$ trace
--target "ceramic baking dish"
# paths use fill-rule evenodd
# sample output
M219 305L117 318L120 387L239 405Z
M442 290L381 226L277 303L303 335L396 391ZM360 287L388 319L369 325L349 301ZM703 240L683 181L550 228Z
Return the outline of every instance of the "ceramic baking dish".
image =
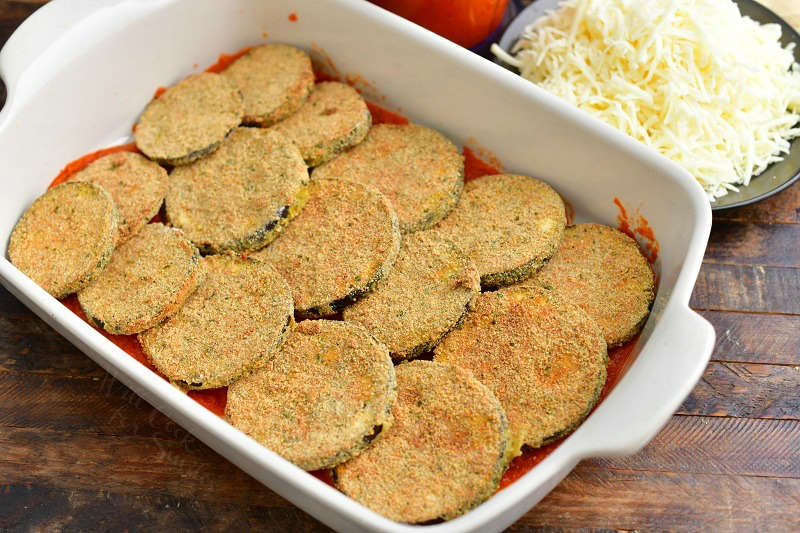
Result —
M711 211L699 184L671 162L600 122L572 108L506 70L404 20L363 1L324 0L56 0L36 12L14 34L0 54L0 67L9 97L0 117L0 230L2 283L19 299L106 370L226 458L305 511L336 529L366 531L495 531L507 527L550 491L583 457L633 454L654 436L695 385L708 361L714 340L713 328L687 306L710 231ZM573 205L577 220L592 220L616 225L615 196L631 211L637 209L649 222L660 244L659 288L654 308L636 348L639 355L617 386L580 428L536 468L471 512L450 522L425 526L398 524L375 514L256 443L178 391L99 334L17 270L5 259L8 236L19 216L67 162L87 152L126 140L134 121L159 85L168 85L215 60L220 52L229 52L268 40L287 42L303 48L327 52L341 73L355 73L381 91L385 107L400 108L411 119L441 130L457 142L490 147L508 170L548 180Z

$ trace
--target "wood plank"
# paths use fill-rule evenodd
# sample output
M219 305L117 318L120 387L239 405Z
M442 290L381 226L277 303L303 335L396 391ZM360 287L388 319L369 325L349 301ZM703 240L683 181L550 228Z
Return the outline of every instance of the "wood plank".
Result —
M106 373L90 359L43 322L0 286L0 347L0 369L51 374L60 377L87 377L104 379ZM713 325L717 333L717 343L712 359L722 361L791 364L800 364L800 316L710 311L700 311Z
M800 420L800 366L766 365L760 364L710 362L700 381L679 409L678 414L755 418L772 418Z
M690 303L693 308L704 310L759 312L793 314L800 314L800 269L785 267L751 266L720 264L704 264L700 271Z
M184 432L175 424L150 406L134 393L109 376L101 380L73 378L58 378L46 375L10 372L0 372L0 424L13 427L57 430L70 432L83 431L103 435L134 436L153 436L154 431L160 439L183 439ZM700 382L680 408L682 414L760 418L800 419L800 398L796 393L800 388L800 367L762 364L711 362Z
M103 378L106 374L99 366L36 316L4 288L0 286L0 370L11 370L33 372L64 376Z
M629 457L591 459L586 463L598 468L690 473L785 477L800 478L800 421L717 417L684 416L678 415L673 417L657 436L641 452Z
M0 372L0 425L23 428L58 430L67 432L84 431L105 435L147 436L168 439L183 438L185 432L176 424L151 406L135 393L106 373L103 378L66 378L37 374L9 372Z
M161 438L157 430L150 435L113 437L89 433L6 427L0 427L0 469L3 473L3 483L20 484L43 484L57 488L83 490L93 490L99 487L122 494L137 494L155 491L177 497L210 500L227 504L246 503L271 507L285 505L285 501L186 432L179 430L183 438L169 440Z
M581 465L578 469L528 514L510 528L510 532L537 531L610 530L668 529L678 531L701 530L726 531L790 531L796 523L797 494L800 486L795 480L770 480L762 478L737 478L706 476L696 480L684 475L659 475L653 481L636 472L604 472ZM271 530L326 531L323 526L293 507L262 506L247 500L237 505L223 504L201 499L178 498L153 492L136 495L103 489L75 490L55 488L39 484L33 485L12 484L1 486L0 511L0 526L26 524L38 529L95 530L124 530L136 523L153 530L182 529L236 530L263 528Z
M114 492L102 487L84 490L63 489L42 485L5 484L0 487L0 531L17 530L40 531L137 531L143 529L149 531L241 531L259 530L307 532L326 532L333 531L287 502L279 506L265 506L255 504L246 499L233 504L161 494L155 491L147 491L137 494Z
M713 225L704 259L704 263L720 263L746 265L781 266L792 267L800 266L800 224L773 224L715 221Z
M774 196L749 206L714 213L714 222L726 220L731 221L775 223L800 223L800 181Z
M558 486L533 509L512 526L509 531L526 531L530 528L543 527L579 528L586 527L608 528L627 531L646 530L738 532L745 531L793 531L797 529L798 517L797 510L800 503L800 480L788 478L772 478L699 474L644 472L632 470L611 470L582 463Z
M768 476L783 471L784 477L797 476L800 471L796 454L799 424L791 421L742 421L736 426L728 419L707 420L708 427L700 427L699 417L674 417L652 444L635 457L624 459L595 459L586 461L531 513L520 521L523 526L616 527L627 529L657 526L663 528L709 526L722 515L717 503L709 508L709 500L730 496L726 492L737 486L757 486L760 493ZM43 486L77 492L96 492L98 486L127 502L129 497L148 499L159 493L175 507L177 501L191 501L198 505L214 505L218 510L250 514L250 507L283 508L289 504L188 435L185 441L164 441L154 437L108 437L90 434L34 429L0 428L0 470L4 473L3 482L15 486ZM673 494L670 484L692 488L693 494ZM800 488L790 480L773 480L787 490ZM746 459L727 462L739 446ZM76 509L76 519L84 520L91 509ZM744 512L733 523L745 527ZM738 437L714 437L720 433L737 433ZM679 522L683 513L690 517L691 522ZM178 523L184 518L180 515L170 518ZM571 516L566 523L561 523L565 513ZM698 491L705 491L703 498L695 498ZM767 495L763 495L754 504L762 503ZM780 458L770 462L764 455ZM120 503L122 512L129 503ZM671 467L679 472L664 472ZM671 495L658 494L666 489ZM723 472L729 476L712 476ZM622 520L614 523L621 512ZM707 515L708 522L699 519Z
M47 2L44 0L5 0L0 3L0 45L4 43L21 23L37 9Z
M785 364L800 364L800 316L708 311L701 311L702 315L713 324L717 337L716 345L711 360L722 361Z
M207 497L222 503L235 503L244 499L258 505L276 505L280 498L181 429L175 439L164 439L157 428L149 436L110 436L91 433L0 426L0 470L6 483L38 483L56 487L90 490L100 482L102 486L116 492L138 493L156 488L163 493L179 497L199 498L196 488L212 483L214 488ZM760 420L674 416L654 440L643 450L632 457L590 459L587 463L598 468L660 472L786 477L800 478L800 422L792 420Z

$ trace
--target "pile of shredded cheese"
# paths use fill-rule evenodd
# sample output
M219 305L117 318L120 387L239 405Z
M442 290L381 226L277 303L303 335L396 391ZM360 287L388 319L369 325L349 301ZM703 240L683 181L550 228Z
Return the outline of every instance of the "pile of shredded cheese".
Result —
M781 30L778 25L762 25L742 15L731 0L566 0L556 9L527 27L511 56L495 45L493 52L505 61L519 68L522 76L666 155L689 171L701 184L712 201L749 180L789 151L789 139L800 136L800 69L793 59L792 48L779 45Z

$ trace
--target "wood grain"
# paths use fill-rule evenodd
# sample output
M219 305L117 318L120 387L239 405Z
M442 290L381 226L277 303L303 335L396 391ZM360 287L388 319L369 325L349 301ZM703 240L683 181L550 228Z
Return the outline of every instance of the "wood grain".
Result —
M797 393L800 389L800 365L772 365L711 362L705 371L700 381L678 410L679 414L757 418L774 418L800 420L800 397Z
M613 469L710 474L800 478L800 421L722 417L708 417L675 415L659 434L641 451L633 456L620 458L598 458L585 461L589 465Z
M4 427L0 432L0 444L4 452L0 458L4 483L43 484L56 488L90 490L98 488L98 479L103 479L102 488L121 494L139 494L154 490L180 498L191 498L231 504L246 502L261 506L288 506L287 502L218 455L189 434L181 430L182 438L175 440L166 440L156 436L120 436L110 439L105 436L83 431L70 432L58 430ZM30 450L36 450L36 462L31 462Z
M775 224L715 221L714 230L710 238L704 259L705 263L791 267L800 267L800 249L797 245L800 240L800 224Z
M120 531L127 525L136 525L133 530L140 531L252 531L256 530L304 532L327 532L331 530L297 508L289 506L259 505L246 498L240 502L228 503L177 497L153 491L119 493L103 487L85 490L56 488L37 484L0 484L0 529L6 531L19 530L20 524L25 524L30 531Z
M109 436L153 436L167 440L183 439L183 431L166 417L150 407L141 398L112 378L99 379L87 378L61 378L33 373L0 372L0 426L74 432L88 432ZM720 362L711 362L700 381L678 411L683 414L761 418L800 419L800 365L774 365Z
M70 432L88 432L109 437L132 436L152 437L164 440L179 440L185 438L185 433L179 426L109 375L99 378L65 378L32 373L0 372L0 426Z
M103 378L106 374L100 367L69 343L65 343L63 338L26 308L8 292L3 289L0 292L0 344L3 348L0 352L0 370L14 370L43 373L61 376L77 376Z
M103 487L118 493L139 493L156 488L163 494L211 500L221 503L236 503L246 499L255 505L268 506L283 505L283 500L222 458L191 435L180 430L177 438L164 439L159 436L117 436L113 439L88 431L69 431L3 426L0 430L0 444L4 452L0 459L4 483L43 484L54 487L90 490L97 487L97 479L104 480ZM642 452L628 458L601 458L588 460L587 464L611 469L772 477L800 478L800 458L796 452L800 443L800 422L793 420L778 420L685 416L675 415L664 429ZM30 460L30 449L37 450L35 463Z
M800 182L794 184L779 194L749 206L718 212L714 214L715 221L735 221L769 223L800 223Z
M584 460L555 490L509 529L530 532L643 530L666 531L793 531L800 522L800 231L800 182L767 201L715 214L707 253L691 303L715 326L718 336L712 360L698 385L665 427L640 453L627 457ZM232 465L116 381L32 314L5 290L0 291L0 530L222 530L329 531L326 527ZM0 42L45 0L0 1ZM787 18L800 17L798 0L764 0Z
M701 314L713 325L717 335L716 344L711 360L722 361L785 364L798 364L798 354L800 354L800 315L781 315L735 312L702 311Z
M185 441L165 441L157 438L119 437L112 440L91 433L13 428L4 428L0 433L0 468L4 473L3 483L12 485L11 494L21 498L27 493L18 487L29 486L88 493L97 491L97 479L103 479L103 494L128 504L138 495L147 502L157 493L162 501L174 507L190 501L195 505L224 514L230 519L250 515L256 509L282 508L285 502L186 433ZM645 514L658 502L654 498L659 485L670 479L688 485L688 477L674 474L702 475L700 481L712 474L725 474L751 485L750 477L800 478L800 465L796 451L800 441L800 422L778 420L714 419L675 416L657 438L635 457L618 459L595 459L585 462L578 470L579 488L569 494L590 506L580 512L585 520L588 509L608 508L609 504L627 509L628 516L620 523L603 523L607 527L637 528L648 527L654 517ZM670 496L670 507L660 511L661 527L689 526L679 518L692 503L679 494ZM558 525L564 513L574 513L574 499L564 497L560 488L543 502L554 513L545 517L545 524ZM632 503L624 498L624 490L644 490L647 494L635 501L643 507L634 513ZM31 449L41 450L32 465L29 455ZM594 517L595 523L610 519L603 513ZM564 482L574 488L575 473ZM172 516L178 524L183 519Z
M643 471L599 468L584 463L579 466L543 500L512 527L509 531L525 531L530 527L559 527L571 530L588 527L627 531L642 530L665 531L709 531L720 532L765 531L785 532L796 530L798 514L796 510L800 500L800 480L791 478L772 478L705 474Z
M773 267L757 265L738 265L705 263L701 268L690 303L693 308L704 310L794 314L800 314L800 269L792 267Z

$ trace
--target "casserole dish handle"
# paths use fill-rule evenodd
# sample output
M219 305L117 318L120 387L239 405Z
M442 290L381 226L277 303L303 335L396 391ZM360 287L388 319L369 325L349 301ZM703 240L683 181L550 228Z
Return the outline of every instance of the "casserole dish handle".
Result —
M0 52L0 74L6 85L9 93L28 67L32 65L40 55L57 41L64 34L77 23L99 10L109 8L128 0L55 0L40 8L25 20L10 37Z
M703 317L685 305L674 306L666 312L660 322L671 325L668 329L652 336L649 343L660 345L662 350L671 356L635 363L604 401L603 407L609 404L602 417L589 417L579 429L592 435L588 449L582 450L581 457L617 457L631 455L639 451L660 431L698 382L709 361L715 342L716 335L712 325ZM634 384L637 401L630 402L630 395L623 394L621 390Z

